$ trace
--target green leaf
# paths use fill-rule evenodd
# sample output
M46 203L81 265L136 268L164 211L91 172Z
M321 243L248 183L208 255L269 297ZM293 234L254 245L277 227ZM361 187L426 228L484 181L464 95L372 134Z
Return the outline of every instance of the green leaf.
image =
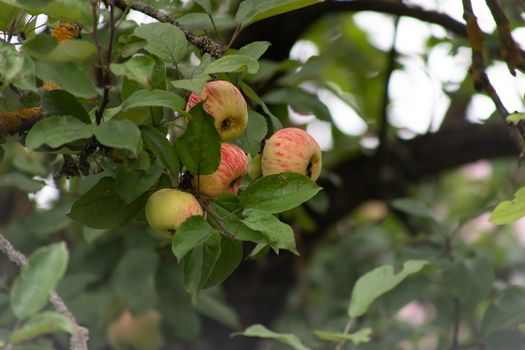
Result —
M504 201L497 205L490 217L490 221L497 225L501 225L510 223L515 221L525 216L525 187L521 187L514 195L514 199L510 201Z
M150 126L141 126L141 131L144 143L148 149L152 151L162 162L169 171L172 177L177 178L180 171L180 162L174 147L160 131Z
M517 286L510 286L499 293L486 310L481 323L482 331L486 334L488 334L510 328L520 323L525 322L525 288Z
M147 171L140 170L136 170L132 172L128 172L123 169L118 173L115 179L116 183L116 191L120 198L122 198L127 205L139 197L153 186L158 181L164 170L164 167L158 158Z
M402 198L394 200L390 204L395 208L410 215L419 217L432 219L432 215L430 209L425 204L418 200L410 198Z
M258 105L260 105L263 110L268 117L269 118L268 123L270 127L270 134L274 133L283 127L283 126L279 119L272 113L264 102L249 85L242 81L239 85L243 92L247 96L254 102Z
M170 82L175 88L179 88L188 90L194 92L199 95L201 94L207 81L209 80L209 74L200 74L191 79L183 79Z
M126 149L136 153L138 149L141 134L139 129L135 124L128 120L111 120L102 122L100 125L94 126L94 135L100 143L106 146L114 148Z
M182 266L175 264L166 264L164 263L159 266L156 276L156 289L159 296L159 302L163 309L162 322L169 327L170 333L177 339L188 341L196 340L201 335L200 330L200 318L195 307L193 305L190 297L185 290L182 270Z
M60 43L54 38L51 35L41 34L32 39L25 42L21 50L34 58L40 61L59 63L84 61L97 52L96 46L86 40L67 40L61 43Z
M184 280L185 290L191 295L193 303L195 304L200 290L204 287L208 280L220 255L220 237L217 235L212 235L205 243L193 249L184 259Z
M112 276L112 285L116 295L124 301L129 308L135 313L142 313L147 311L155 305L157 297L154 286L155 280L154 278L158 263L158 255L153 251L146 247L142 247L127 251L119 262Z
M516 113L518 112L510 114L506 117L506 121L509 123L511 123L514 125L518 125L521 121L525 120L525 113Z
M243 249L242 244L240 241L227 238L221 236L220 251L220 255L208 279L202 288L209 288L221 284L226 278L230 276L233 272L241 263L243 256Z
M65 21L74 22L81 22L85 24L91 24L91 14L90 7L85 5L84 1L70 0L1 0L1 2L23 9L34 15L37 14L45 14L51 17Z
M1 3L0 4L0 27L2 30L6 28L10 24L14 21L21 11L20 9L13 6Z
M411 275L420 271L423 267L427 265L429 261L421 260L408 260L403 265L403 269L398 274L394 274L394 270L392 266L388 265L381 266L372 270L359 278L354 286L348 311L349 316L353 318L363 315L367 310L371 303L384 294L394 288L406 278Z
M443 272L445 282L455 296L460 298L463 303L468 305L475 306L485 298L487 297L491 290L494 277L494 272L489 260L481 256L477 256L473 258L467 258L455 261L447 268Z
M306 92L298 88L287 88L285 89L276 89L266 94L262 97L265 102L269 104L281 104L290 105L295 112L306 114L314 114L318 119L326 121L331 121L331 116L330 112L324 103L322 103L317 95Z
M370 341L370 337L372 333L372 328L364 328L356 332L350 334L334 332L324 331L315 331L314 334L321 339L334 342L340 342L351 341L354 345L358 345L362 343L366 343Z
M83 106L77 101L76 97L65 91L61 90L55 90L49 91L45 90L42 95L42 107L46 116L64 116L66 115L73 116L84 123L89 124L91 123L91 119Z
M206 113L203 109L203 104L201 102L191 109L191 116L186 130L183 135L175 140L175 146L184 166L194 175L207 174L211 174L218 168L220 161L220 147L221 142L220 137L214 125L214 118Z
M244 217L241 222L251 229L262 233L272 248L278 252L279 249L286 249L299 256L299 254L296 248L294 233L290 226L282 222L272 214L266 211L255 209L246 209L242 212Z
M11 307L15 315L20 319L35 315L39 311L46 305L49 294L55 289L58 282L64 274L68 263L68 252L65 243L61 242L40 248L33 253L29 258L28 264L23 268L15 280L10 295Z
M212 9L211 0L195 0L195 1L198 5L202 7L202 8L206 13L211 15L212 13Z
M57 148L68 143L78 140L90 138L93 134L92 126L84 123L72 116L55 116L53 117L45 118L37 122L29 131L26 138L26 147L30 149L35 149L43 145L47 145L53 148Z
M138 90L131 95L124 101L120 107L122 112L137 107L166 107L176 111L183 111L185 107L185 102L180 96L164 90Z
M266 176L255 181L242 192L240 196L240 202L242 207L247 208L253 208L267 211L271 213L279 213L296 207L311 198L322 189L306 176L296 173L283 173Z
M321 0L246 0L241 2L234 19L244 28L253 23L261 20L308 6L323 1Z
M267 41L256 41L246 45L239 49L237 53L240 55L244 55L249 56L255 59L259 59L267 50L270 47L271 43Z
M120 76L124 76L131 80L135 81L145 86L150 86L153 78L153 73L155 62L153 58L149 56L135 56L122 63L112 63L110 66L111 71L115 74Z
M181 226L177 228L176 233L172 241L172 251L179 261L191 250L203 244L214 234L218 234L216 230L201 216L194 216L184 222Z
M261 143L268 131L267 126L266 120L263 116L252 110L249 110L248 124L244 132L237 138L231 141L231 143L235 144L241 148L246 152L254 156L260 151L261 147Z
M115 179L108 177L101 179L98 183L76 201L73 205L68 215L72 219L92 228L105 229L113 229L121 226L133 218L143 206L147 196L144 195L127 205L117 194L116 190Z
M298 337L294 334L276 333L259 324L257 324L249 327L242 332L234 333L235 336L240 335L246 336L263 338L276 340L293 348L297 350L309 350L311 349L302 344Z
M186 52L188 45L185 35L180 29L173 25L165 23L151 23L149 24L144 24L136 28L134 32L134 35L147 41L146 50L162 59L163 61L176 64L183 58Z
M96 97L97 93L88 75L72 63L53 63L49 62L35 61L35 72L38 78L44 81L56 84L63 89L78 97L89 99Z
M24 66L24 58L21 53L16 50L13 45L11 45L2 40L0 43L0 77L3 85L8 85L22 70Z
M223 301L224 298L219 299L222 295L217 295L218 289L213 289L211 290L205 290L200 293L198 302L196 308L200 313L232 329L237 329L241 328L241 323L235 310Z
M238 196L219 196L213 198L213 209L219 216L224 218L223 223L227 229L235 234L235 239L241 241L251 241L257 243L262 243L266 244L267 240L265 236L260 232L251 229L242 223L238 213L240 207L238 201ZM228 202L231 198L233 203Z
M29 340L42 335L61 331L73 334L75 330L74 326L69 319L68 319L63 315L56 312L44 312L34 316L11 334L11 343L15 344Z
M42 189L44 185L44 183L40 181L37 181L26 175L22 173L18 172L10 172L1 176L0 177L0 186L4 186L9 187L9 186L14 187L22 191L29 193L38 191Z
M250 74L256 74L259 69L259 65L258 61L254 58L246 55L227 55L229 56L224 56L214 61L208 65L204 71L204 73L209 74L221 73L242 72L247 72Z

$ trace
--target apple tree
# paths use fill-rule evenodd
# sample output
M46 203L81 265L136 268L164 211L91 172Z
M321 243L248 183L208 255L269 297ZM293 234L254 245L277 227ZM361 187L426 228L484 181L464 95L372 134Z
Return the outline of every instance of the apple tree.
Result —
M483 6L496 25L491 33L481 27L471 0L462 0L463 23L446 12L392 0L321 1L317 0L148 0L0 0L0 273L0 344L8 349L282 349L522 349L525 344L525 278L522 228L513 222L525 216L525 192L516 188L524 174L515 166L525 149L524 114L510 110L488 70L495 65L507 64L509 80L525 71L525 55L515 38L523 24L524 6L518 3L487 0ZM428 34L417 61L430 65L434 53L445 44L450 57L469 52L463 75L438 88L449 100L440 120L418 135L394 122L396 75L414 64L397 44L402 38L402 18L410 18L445 31ZM364 12L382 13L393 31L391 47L386 50L374 42L354 14ZM495 108L490 118L478 125L466 117L483 93ZM345 132L335 101L364 126L360 132ZM305 59L290 57L290 50L302 40L319 50Z

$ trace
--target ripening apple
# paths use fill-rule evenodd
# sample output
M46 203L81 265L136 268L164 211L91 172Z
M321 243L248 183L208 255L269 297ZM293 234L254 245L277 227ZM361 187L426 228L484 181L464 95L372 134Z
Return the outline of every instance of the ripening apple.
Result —
M170 188L165 188L154 192L149 198L146 204L145 211L148 224L164 236L168 238L172 237L178 227L190 217L196 215L203 216L203 210L196 198L190 193Z
M275 133L267 140L262 153L261 166L263 176L285 172L296 172L307 176L314 181L318 179L322 166L322 156L320 147L313 137L304 130L296 128L286 128L280 130Z
M186 111L188 111L194 106L204 100L203 108L209 114L215 118L215 126L222 140L227 141L235 138L242 134L247 125L248 117L247 105L245 99L235 85L227 81L212 81L207 82L200 96L194 93L191 94L186 105Z
M214 173L207 175L200 175L193 178L193 185L199 189L199 193L211 197L217 196L221 194L236 194L238 191L244 177L247 173L248 169L248 158L242 149L236 145L224 143L225 144L221 144L221 158L220 163L217 169Z

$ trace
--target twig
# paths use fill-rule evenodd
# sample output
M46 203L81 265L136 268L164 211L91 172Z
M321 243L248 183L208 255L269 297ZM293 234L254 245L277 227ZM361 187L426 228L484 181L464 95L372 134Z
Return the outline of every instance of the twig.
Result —
M49 300L57 312L65 316L73 325L75 330L70 339L70 350L87 350L88 348L87 344L89 337L89 333L88 329L79 325L75 318L62 299L55 291L52 291L49 296ZM14 248L10 242L0 233L0 251L6 255L8 259L19 267L22 268L28 265L28 260L26 256Z
M210 207L209 203L198 194L197 195L194 191L194 194L197 199L199 203L207 214L213 219L219 228L219 232L228 238L233 239L235 238L235 234L230 231L224 224L222 220L218 214Z
M459 345L459 332L460 328L461 312L461 308L460 301L458 297L455 297L453 301L454 305L454 324L452 338L452 343L449 349L450 350L457 350Z
M116 30L115 22L114 7L112 1L108 1L107 5L109 10L110 18L109 22L110 30L109 41L105 61L101 57L101 61L104 65L101 67L103 76L103 85L104 83L102 101L100 106L96 113L96 124L100 124L102 120L104 112L109 102L109 91L111 87L111 75L110 66L112 58L112 54ZM102 52L99 52L99 55L102 55Z
M500 42L501 57L505 60L512 75L516 76L516 68L525 64L525 59L521 54L519 46L514 40L511 34L509 22L498 0L486 0L486 3L489 8L496 23Z
M172 24L179 28L185 35L187 40L192 43L203 52L208 53L214 58L218 58L222 56L224 49L222 45L215 42L207 36L197 34L185 28L177 21L166 14L141 1L134 1L129 7L134 10L145 14L158 20L159 22ZM126 9L128 5L125 0L114 0L112 4L122 10Z
M470 0L463 0L464 17L467 27L467 35L472 51L472 61L470 71L474 84L475 89L479 91L484 91L492 100L500 117L507 125L512 139L520 151L522 157L525 150L524 136L525 134L525 127L521 122L517 127L513 124L507 121L508 112L485 72L485 68L483 56L483 45L484 35L479 26Z
M387 133L389 124L388 123L388 117L389 95L389 89L391 77L395 69L396 58L397 56L396 44L400 17L396 16L394 23L394 28L392 44L390 50L388 54L388 60L386 69L385 80L383 88L382 104L381 109L381 120L378 135L379 142L379 146L377 152L378 156L381 157L383 156L386 145Z

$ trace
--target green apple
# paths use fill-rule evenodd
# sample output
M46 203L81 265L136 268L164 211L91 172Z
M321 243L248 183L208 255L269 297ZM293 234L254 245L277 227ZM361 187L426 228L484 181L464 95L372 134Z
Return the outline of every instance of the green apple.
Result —
M285 172L296 172L308 176L314 181L318 179L322 166L322 155L320 147L314 138L304 130L297 128L287 128L279 130L275 133L267 140L263 150L261 161L261 167L263 176Z
M167 238L171 238L178 227L190 217L196 215L203 216L203 210L198 201L192 194L177 189L168 188L158 190L151 195L146 203L145 212L147 220L150 226Z
M193 186L199 189L199 193L211 197L226 193L236 194L238 191L244 177L247 173L248 169L248 158L242 149L236 145L223 143L221 146L221 160L218 168L214 173L207 175L200 175L193 178Z
M227 81L211 81L206 83L202 93L199 95L192 93L189 98L186 107L186 111L190 111L192 107L205 100L203 107L206 112L215 118L215 126L223 142L231 140L241 135L246 127L248 120L248 113L246 101L236 86Z

